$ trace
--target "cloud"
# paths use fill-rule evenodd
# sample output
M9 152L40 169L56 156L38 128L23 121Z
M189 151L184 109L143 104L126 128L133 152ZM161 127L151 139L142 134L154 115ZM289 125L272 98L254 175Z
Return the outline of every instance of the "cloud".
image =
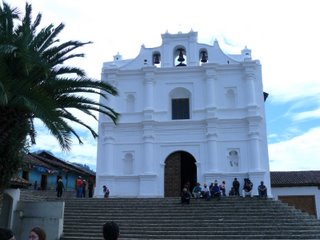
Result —
M314 128L300 135L285 141L269 144L269 151L270 167L271 171L278 171L303 170L308 170L312 169L316 170L320 170L320 161L317 161L319 154L320 144L320 127Z
M294 121L299 121L311 119L316 119L320 118L320 108L310 111L307 111L301 112L295 115L293 118Z

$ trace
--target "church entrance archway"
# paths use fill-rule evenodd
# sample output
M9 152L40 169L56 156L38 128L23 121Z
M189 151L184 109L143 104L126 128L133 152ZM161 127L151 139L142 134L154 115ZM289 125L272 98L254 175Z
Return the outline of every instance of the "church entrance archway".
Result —
M165 161L164 182L164 197L176 197L180 196L184 184L189 183L190 185L190 192L196 184L197 180L197 171L195 162L196 162L195 158L187 152L183 151L179 151L173 153L169 155Z

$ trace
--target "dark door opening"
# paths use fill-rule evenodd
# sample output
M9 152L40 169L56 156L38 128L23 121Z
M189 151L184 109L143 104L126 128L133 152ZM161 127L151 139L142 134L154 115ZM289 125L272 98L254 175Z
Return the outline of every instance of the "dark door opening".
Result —
M175 152L169 155L165 162L164 191L164 197L176 197L180 196L181 191L184 185L188 183L190 187L190 192L196 184L197 180L197 172L195 162L196 162L193 156L189 153L182 151L178 151L180 152Z
M41 175L41 190L46 190L47 188L47 175Z

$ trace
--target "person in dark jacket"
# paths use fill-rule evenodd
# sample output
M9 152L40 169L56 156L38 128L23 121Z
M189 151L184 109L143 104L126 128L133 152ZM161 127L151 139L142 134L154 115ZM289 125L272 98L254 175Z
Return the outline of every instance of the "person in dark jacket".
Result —
M0 240L16 240L16 239L13 232L10 229L0 228Z
M219 187L217 182L215 182L213 187L212 188L212 192L211 194L212 198L215 198L219 200L221 199L221 192L220 187Z
M240 182L236 179L238 178L234 178L233 185L234 191L235 189L235 194L236 196L240 196L239 190L240 186Z
M186 187L184 187L181 194L181 203L184 204L184 203L188 204L190 203L191 195L191 194Z
M92 179L90 177L88 184L88 190L89 198L92 198L93 196L94 183Z
M86 190L87 184L86 180L83 180L82 185L82 197L85 198L86 196Z
M63 189L64 191L64 186L63 182L61 178L60 177L57 183L57 190L56 188L57 192L57 196L58 198L62 197Z
M267 198L267 187L265 186L263 181L261 181L259 187L258 185L258 190L259 198Z
M103 236L104 240L117 240L119 237L120 233L118 224L112 221L110 222L106 222L103 226Z

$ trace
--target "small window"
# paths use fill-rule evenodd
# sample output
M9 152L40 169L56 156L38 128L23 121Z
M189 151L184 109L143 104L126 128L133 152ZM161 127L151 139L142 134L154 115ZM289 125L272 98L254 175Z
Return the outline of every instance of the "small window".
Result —
M173 120L182 119L190 119L189 102L189 98L183 98L179 99L172 99L172 118Z

